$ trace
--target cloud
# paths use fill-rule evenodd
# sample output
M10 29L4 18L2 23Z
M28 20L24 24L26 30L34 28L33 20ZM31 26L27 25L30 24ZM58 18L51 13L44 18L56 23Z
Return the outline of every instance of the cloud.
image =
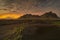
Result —
M60 0L3 0L5 1L1 0L0 1L2 4L0 4L1 5L5 4L4 5L3 7L7 8L8 10L12 10L12 9L16 11L18 11L16 10L25 12L30 13L28 12L32 13L39 12L43 12L50 11L50 10L54 11L58 13L60 13L59 9L60 11L59 7L60 9L60 5L58 4L60 4Z

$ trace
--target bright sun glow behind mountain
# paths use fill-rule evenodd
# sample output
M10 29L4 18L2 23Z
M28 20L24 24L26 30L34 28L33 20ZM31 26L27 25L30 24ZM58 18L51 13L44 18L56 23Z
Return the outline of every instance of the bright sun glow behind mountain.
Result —
M22 16L23 16L23 14L15 13L3 13L5 14L0 14L0 19L17 19Z

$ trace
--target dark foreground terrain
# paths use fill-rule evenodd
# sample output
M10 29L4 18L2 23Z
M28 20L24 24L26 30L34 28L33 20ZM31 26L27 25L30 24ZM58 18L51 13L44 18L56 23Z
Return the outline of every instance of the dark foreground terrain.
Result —
M1 21L0 24L0 40L60 40L60 21L58 20L52 20L54 21L50 20L49 21L43 20L24 20L26 21L22 20L13 20L15 21L11 20L4 20L6 21Z

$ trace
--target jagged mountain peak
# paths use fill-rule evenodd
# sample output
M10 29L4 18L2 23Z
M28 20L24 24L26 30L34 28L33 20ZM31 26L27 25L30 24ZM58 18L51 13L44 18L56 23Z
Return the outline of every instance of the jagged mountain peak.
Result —
M22 18L59 18L56 14L55 12L54 14L51 10L50 12L46 12L46 13L40 16L38 15L26 14L21 17L20 16L20 20Z
M42 15L41 17L46 17L46 18L50 17L54 18L58 18L58 17L55 12L54 14L51 10L50 12L48 12Z
M20 18L33 18L38 17L39 18L41 16L37 15L27 14L24 15Z

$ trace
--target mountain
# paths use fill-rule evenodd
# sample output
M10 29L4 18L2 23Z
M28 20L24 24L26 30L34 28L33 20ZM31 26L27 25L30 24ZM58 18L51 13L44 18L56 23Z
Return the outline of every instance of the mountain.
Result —
M52 19L51 20L59 19L59 17L55 14L57 13L54 13L50 11L51 12L48 12L40 16L38 15L26 14L19 18L19 19L23 19L23 20L27 19L28 21L28 19L37 20L41 20L50 19L48 20Z
M58 18L58 17L55 12L54 14L51 10L50 12L48 12L41 16L41 17L46 18Z
M40 16L38 15L26 14L24 15L18 19L25 18L23 19L30 18L28 19L33 18L40 18Z

